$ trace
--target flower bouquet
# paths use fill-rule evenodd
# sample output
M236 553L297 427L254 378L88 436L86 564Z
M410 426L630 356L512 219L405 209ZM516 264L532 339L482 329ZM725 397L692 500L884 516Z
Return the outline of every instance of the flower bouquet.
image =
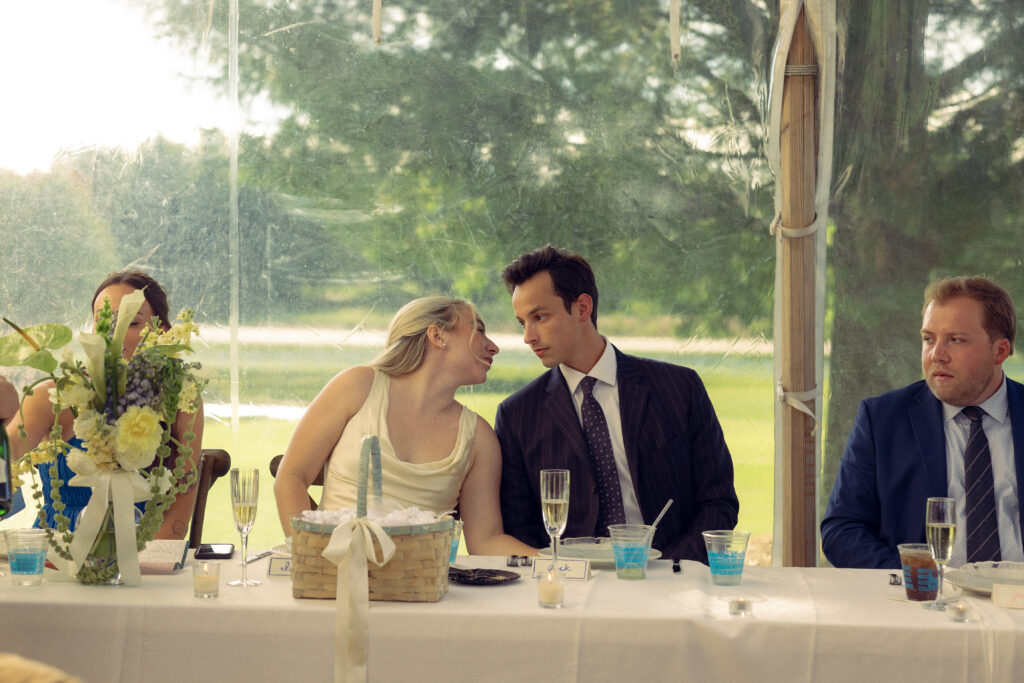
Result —
M87 361L76 361L68 345L73 335L68 327L57 324L42 324L22 329L5 319L16 331L0 339L0 366L29 366L46 374L24 390L26 397L41 383L49 381L54 385L49 391L56 418L48 437L14 464L13 475L34 474L34 466L48 467L55 529L50 526L42 509L39 515L62 569L85 583L140 583L138 553L162 525L164 514L178 495L188 490L197 478L197 467L185 468L194 453L190 443L195 437L190 423L180 442L171 432L179 412L197 414L201 392L209 379L197 363L187 363L179 357L191 351L190 338L198 332L190 310L183 310L170 330L163 331L150 322L130 360L123 358L122 351L127 330L145 299L141 289L123 297L116 315L108 299L98 315L94 333L81 333L79 340ZM91 487L91 495L73 533L59 492L63 485ZM59 416L67 408L74 414L74 430L83 447L75 448L63 440ZM57 461L63 457L75 475L68 483L60 479ZM134 503L146 501L144 512L136 525ZM33 476L33 496L40 504L44 497ZM63 348L60 362L51 352Z

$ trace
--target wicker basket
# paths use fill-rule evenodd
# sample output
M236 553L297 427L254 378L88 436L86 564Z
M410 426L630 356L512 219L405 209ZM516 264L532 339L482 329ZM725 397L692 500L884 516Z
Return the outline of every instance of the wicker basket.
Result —
M369 600L436 602L448 591L448 570L450 545L455 524L454 519L446 517L435 523L383 528L396 546L395 555L383 566L368 563ZM297 516L290 519L293 531L291 573L294 598L336 599L337 583L337 566L322 556L334 529L334 525L304 521ZM366 437L361 454L359 495L357 501L357 513L361 518L366 516L367 469L363 464L368 457L374 472L374 496L380 496L379 443L375 437ZM374 551L380 554L380 546L374 538Z

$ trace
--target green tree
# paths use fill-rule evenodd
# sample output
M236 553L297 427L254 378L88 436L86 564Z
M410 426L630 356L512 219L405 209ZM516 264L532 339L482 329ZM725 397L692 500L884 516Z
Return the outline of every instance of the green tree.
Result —
M34 173L24 177L8 172L0 172L0 233L4 247L0 271L0 308L2 315L21 325L62 321L75 328L89 320L90 298L96 285L116 264L114 241L105 224L94 214L82 176L67 169L58 169L50 174Z
M412 7L386 3L384 44L370 42L369 2L305 0L291 3L241 2L240 70L244 94L264 93L291 112L270 139L248 141L241 160L245 182L294 196L339 215L336 234L346 252L356 252L379 276L378 296L447 292L508 306L496 271L515 254L551 241L584 252L597 268L608 310L636 307L672 314L684 320L682 333L765 332L770 328L773 247L766 229L772 209L762 150L761 103L775 11L755 2L709 0L687 3L684 59L676 67L669 56L666 12L655 4L629 1L574 3L431 0ZM226 65L226 13L216 11L207 27L205 1L152 0L169 34L187 42L205 34L204 48L217 64Z
M1024 24L1020 22L1024 1L986 2L963 0L866 3L848 0L840 3L845 52L841 57L835 143L835 169L839 184L832 212L837 227L830 262L834 284L834 323L830 371L831 387L822 497L827 498L859 401L920 378L919 351L920 312L924 287L936 277L957 274L983 274L994 278L1013 292L1024 292L1020 242L1024 164Z
M63 165L81 176L96 215L109 226L118 267L134 266L149 271L172 295L172 305L192 307L201 319L227 320L229 311L228 181L226 140L218 133L207 134L198 150L160 138L147 141L133 151L100 148L64 160ZM325 239L323 226L285 209L281 200L258 188L241 187L239 193L240 274L240 312L243 322L267 320L274 307L286 307L301 297L306 288L320 286L322 279L336 267L339 257L333 240Z

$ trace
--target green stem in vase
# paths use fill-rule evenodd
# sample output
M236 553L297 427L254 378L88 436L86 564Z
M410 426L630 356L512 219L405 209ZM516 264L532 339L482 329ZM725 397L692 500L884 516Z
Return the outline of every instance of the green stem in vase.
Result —
M108 504L98 532L85 561L76 576L77 580L84 584L93 584L108 583L116 579L120 573L117 560L117 547L113 516L113 504Z

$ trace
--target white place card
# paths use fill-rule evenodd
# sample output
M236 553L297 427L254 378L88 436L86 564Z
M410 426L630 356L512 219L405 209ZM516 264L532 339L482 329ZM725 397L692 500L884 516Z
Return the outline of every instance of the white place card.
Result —
M291 557L270 557L268 565L268 576L280 576L289 577L291 569Z
M590 576L590 564L589 560L577 559L565 559L559 558L558 563L558 569L562 574L561 578L565 580L587 580ZM538 557L533 560L532 575L533 578L538 578L544 576L551 566L551 562L550 558Z
M1024 586L1019 585L999 584L993 584L992 599L993 604L1002 607L1018 609L1024 609Z

